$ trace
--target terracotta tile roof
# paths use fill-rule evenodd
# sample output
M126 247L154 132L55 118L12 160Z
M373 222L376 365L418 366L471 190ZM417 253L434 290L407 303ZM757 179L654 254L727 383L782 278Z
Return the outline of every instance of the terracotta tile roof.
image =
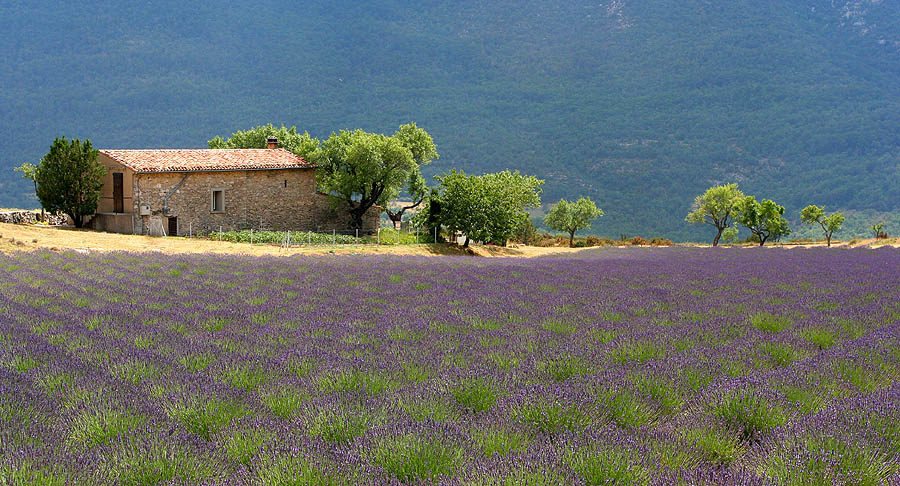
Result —
M137 172L191 172L306 168L314 168L314 165L282 148L275 149L164 149L142 150L99 150L99 152Z

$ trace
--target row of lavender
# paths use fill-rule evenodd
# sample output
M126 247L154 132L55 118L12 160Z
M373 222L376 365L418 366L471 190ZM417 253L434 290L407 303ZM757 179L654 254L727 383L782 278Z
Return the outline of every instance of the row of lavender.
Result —
M528 260L386 257L303 257L256 259L214 256L24 253L0 257L0 484L457 484L479 486L523 484L894 484L900 481L900 253L890 250L625 249L601 249L580 257Z

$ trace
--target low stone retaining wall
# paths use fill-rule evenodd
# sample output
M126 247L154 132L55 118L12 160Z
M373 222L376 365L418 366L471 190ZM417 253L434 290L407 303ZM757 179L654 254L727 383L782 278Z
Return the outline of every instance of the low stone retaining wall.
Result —
M0 223L17 224L34 224L40 221L41 212L25 211L15 211L13 212L0 212ZM65 215L56 215L48 213L45 216L46 222L51 225L64 225L69 224L69 218Z

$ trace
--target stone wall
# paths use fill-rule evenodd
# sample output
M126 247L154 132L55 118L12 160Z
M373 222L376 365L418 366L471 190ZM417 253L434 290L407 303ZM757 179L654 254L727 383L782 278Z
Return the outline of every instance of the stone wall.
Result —
M17 224L34 224L40 221L41 214L40 211L15 211L11 212L0 212L0 223ZM46 222L51 225L66 225L71 224L68 216L64 215L57 215L46 213L45 218Z
M133 192L135 197L132 211L136 215L140 215L140 207L147 204L150 208L150 216L135 216L135 233L145 234L149 233L151 218L160 218L168 233L168 218L177 218L178 235L186 235L190 231L197 235L217 231L220 227L224 230L263 229L301 231L324 231L348 229L350 218L341 210L333 210L328 197L316 192L314 169L286 169L238 171L135 174ZM380 210L373 208L364 220L364 231L374 231L380 222ZM212 203L213 191L224 191L224 211L213 211Z

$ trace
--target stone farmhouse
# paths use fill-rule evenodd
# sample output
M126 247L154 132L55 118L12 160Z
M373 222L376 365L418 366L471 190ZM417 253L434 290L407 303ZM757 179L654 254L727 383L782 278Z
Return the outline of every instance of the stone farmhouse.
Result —
M267 149L177 149L155 150L99 150L98 160L107 170L97 211L89 223L94 229L120 233L181 235L207 233L220 230L268 229L286 231L320 231L343 230L350 228L350 217L344 207L333 208L331 196L316 191L315 166L277 145L277 140L271 137ZM362 232L374 232L380 224L381 208L374 207L364 216Z

